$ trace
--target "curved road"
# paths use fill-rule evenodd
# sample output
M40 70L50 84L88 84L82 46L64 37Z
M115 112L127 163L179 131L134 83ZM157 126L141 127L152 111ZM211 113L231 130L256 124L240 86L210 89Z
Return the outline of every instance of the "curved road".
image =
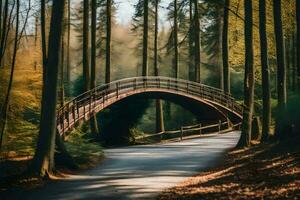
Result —
M211 137L188 140L165 144L126 147L104 150L107 158L99 167L85 172L79 175L75 175L63 180L49 183L45 187L21 194L15 194L16 196L9 199L48 200L85 200L89 199L114 200L141 199L153 199L164 189L174 186L180 182L196 174L205 168L212 167L220 158L226 150L235 146L240 136L239 132L233 132L228 134Z

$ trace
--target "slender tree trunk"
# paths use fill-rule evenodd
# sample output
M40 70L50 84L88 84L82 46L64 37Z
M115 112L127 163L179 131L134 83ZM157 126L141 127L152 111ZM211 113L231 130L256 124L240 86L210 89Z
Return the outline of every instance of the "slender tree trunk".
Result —
M291 50L291 56L292 64L291 62L292 68L292 91L294 91L295 92L297 88L297 62L296 57L297 57L296 55L297 51L296 42L296 38L295 33L292 33Z
M66 78L68 83L70 83L71 78L71 74L70 57L70 42L71 26L71 0L68 0L68 8L67 25L67 51L66 66L67 76Z
M20 0L17 0L16 3L16 26L15 31L14 48L13 53L12 64L11 68L10 75L7 92L5 100L3 106L3 110L0 114L0 135L0 151L2 148L3 138L6 125L8 108L9 108L9 104L11 93L13 80L14 78L14 74L16 62L17 53L18 49L19 39L19 25L20 5Z
M262 137L262 141L264 142L268 140L270 135L271 113L271 104L270 100L271 96L270 87L270 72L268 60L268 45L267 41L266 22L266 0L260 0L259 3L259 9L260 39L261 58L262 74L262 79L263 101L263 116Z
M107 83L111 82L111 31L112 27L111 16L112 18L111 13L112 2L111 0L107 0L106 11L107 19L106 24L107 28L106 39L106 70L105 79L105 83Z
M174 66L175 74L175 78L179 78L179 55L178 38L178 4L177 0L174 0Z
M83 13L83 55L82 59L83 69L83 77L84 87L84 91L88 91L90 88L90 75L89 56L89 0L84 0Z
M96 25L97 15L97 0L92 0L91 8L92 10L91 30L91 89L94 89L96 86L96 33L97 29ZM93 116L91 120L91 131L92 133L95 137L97 140L99 137L99 130L97 121L96 114L93 114Z
M252 0L244 0L245 18L245 55L245 68L244 91L244 105L243 120L241 137L238 143L238 147L246 147L251 145L252 120L253 116L254 104L254 90L255 80L254 73L255 75L255 70L253 62L253 15Z
M224 90L226 93L230 93L230 77L229 58L229 51L228 42L229 44L228 35L228 30L229 16L230 0L225 0L224 9L223 29L222 48L223 67L223 76L224 84L223 82Z
M298 85L297 83L298 89L299 91L300 89L300 0L296 0L296 13L297 29L297 42L296 40L297 52L297 79Z
M290 41L291 39L290 35L286 35L288 36L285 39L285 50L286 66L286 80L287 88L287 92L289 91L288 88L289 90L291 85L290 82L290 69L291 65L290 52L291 52L290 49L291 45Z
M46 35L46 22L45 11L46 13L45 6L45 0L41 0L41 33L42 49L42 58L43 66L44 74L43 72L44 76L46 73L47 53ZM45 78L46 77L42 78L45 79Z
M38 16L35 16L35 30L34 43L35 51L37 51L37 47L38 35ZM37 69L37 62L38 62L36 57L35 56L34 67L35 72Z
M155 24L154 43L154 60L155 76L159 76L159 72L158 55L158 12L159 0L155 0ZM156 132L163 132L165 131L164 124L164 118L163 111L162 100L158 99L156 101Z
M281 0L273 0L274 20L274 28L276 40L277 63L277 86L278 100L278 104L277 108L279 113L277 115L276 121L275 136L278 138L282 138L284 133L282 122L283 123L282 113L286 110L285 109L287 101L286 78L286 73L285 52L284 54L285 47L283 37L282 22L281 15L282 17L281 8Z
M61 50L60 55L61 53L60 64L60 102L62 108L64 105L65 92L64 89L64 44L65 46L64 41L64 32L63 30L62 37L61 46ZM63 25L64 27L64 23L62 23Z
M42 109L45 111L41 113L40 129L39 134L37 145L31 169L36 175L44 176L50 173L54 170L54 161L55 139L57 129L56 128L56 116L57 94L58 71L59 67L59 54L61 46L62 23L64 14L64 10L65 0L53 0L53 4L49 38L47 69L45 85L45 91L43 89L42 102L47 102L47 105L44 103L41 104L46 107Z
M0 39L1 41L2 33L2 20L3 8L3 4L2 0L0 0Z
M200 40L200 22L199 9L198 0L194 0L194 32L195 50L195 64L196 82L201 82L201 73L200 75L201 68L200 70L201 62L201 58L200 51L201 47Z
M194 81L196 80L195 75L195 68L193 60L194 60L194 43L193 39L194 37L193 20L193 0L189 0L189 20L190 24L189 33L189 79L190 81Z
M148 76L148 43L148 33L149 35L148 26L148 10L149 10L148 6L149 0L144 0L144 10L143 17L144 21L143 26L143 63L142 76Z
M2 29L0 45L0 65L2 65L2 60L4 55L5 47L5 43L7 32L7 23L8 17L9 1L7 0L5 0L3 15L3 20Z

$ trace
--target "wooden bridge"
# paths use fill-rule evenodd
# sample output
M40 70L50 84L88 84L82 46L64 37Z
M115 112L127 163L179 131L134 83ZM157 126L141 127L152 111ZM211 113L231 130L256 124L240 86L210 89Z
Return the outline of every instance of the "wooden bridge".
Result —
M134 95L143 94L159 93L162 96L170 94L180 97L184 97L200 103L214 108L222 112L224 111L240 119L242 118L243 109L230 94L226 94L222 90L198 83L185 80L163 77L135 77L112 82L95 88L89 91L84 93L70 101L57 111L57 129L61 136L62 135L73 128L77 123L83 120L89 120L94 114L99 112L111 105L126 98Z

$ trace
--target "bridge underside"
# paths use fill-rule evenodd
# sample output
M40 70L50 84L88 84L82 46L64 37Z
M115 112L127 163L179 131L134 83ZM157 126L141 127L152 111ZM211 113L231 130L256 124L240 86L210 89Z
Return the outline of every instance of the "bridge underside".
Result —
M196 99L174 93L165 92L161 91L144 91L144 92L132 94L123 98L116 102L121 102L121 101L129 98L150 99L159 99L168 101L176 104L181 106L195 115L199 121L203 121L210 122L210 121L215 122L219 120L224 121L229 120L233 123L237 123L240 122L241 118L240 117L219 105L214 104L214 103L203 100Z

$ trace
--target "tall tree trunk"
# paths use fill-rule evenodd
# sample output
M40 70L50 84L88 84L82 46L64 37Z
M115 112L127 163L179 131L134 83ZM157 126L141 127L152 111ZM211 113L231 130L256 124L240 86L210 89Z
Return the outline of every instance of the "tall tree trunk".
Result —
M70 83L71 78L71 74L70 57L70 42L71 26L71 0L68 0L68 7L67 24L67 51L66 66L67 76L66 78L68 83Z
M296 43L297 49L297 63L296 61L297 67L297 79L298 85L297 83L298 89L299 91L300 89L300 0L296 0L296 14L297 30L297 37L296 35L297 39Z
M35 16L35 30L34 41L34 45L35 51L37 51L37 47L38 35L38 16ZM35 55L34 68L35 72L37 69L37 62L38 62L36 57Z
M83 3L84 3L83 10L83 53L82 57L83 73L84 91L88 91L90 88L90 75L89 56L89 0L84 0Z
M3 8L3 4L2 0L0 0L0 12L1 10L0 15L0 39L1 41L2 33L2 20Z
M200 40L200 20L199 9L198 0L194 0L194 32L195 50L195 64L196 82L201 82L201 68L200 70L201 62L201 58L200 51L201 47Z
M92 4L91 5L92 10L91 31L91 89L94 89L96 86L96 33L97 29L96 25L97 17L97 0L92 0ZM93 114L93 116L91 120L91 131L92 133L95 137L97 140L99 137L99 130L97 121L96 114Z
M193 0L189 0L189 22L190 26L189 31L189 64L189 79L190 81L194 81L196 80L195 75L194 59L194 39L193 41L194 36L193 21Z
M143 23L143 63L142 76L148 76L148 43L148 33L149 35L148 26L148 9L149 11L148 4L149 0L144 0L144 4Z
M9 8L9 1L7 0L5 0L3 15L3 20L2 29L0 45L0 67L2 64L2 60L4 55L5 47L5 43L7 32L7 26L8 26L7 24Z
M251 139L252 123L253 114L254 106L254 90L255 80L254 73L255 75L255 70L253 62L253 15L252 0L244 0L245 18L245 68L244 91L244 105L243 120L241 137L238 143L238 147L250 146Z
M159 76L159 72L158 55L158 12L159 0L155 0L155 24L154 43L154 62L155 76ZM163 132L165 131L164 122L163 108L162 104L162 100L158 99L156 101L156 132Z
M285 55L284 51L285 47L283 37L282 22L281 15L282 17L281 8L281 0L273 0L274 20L274 28L276 40L277 63L277 83L278 103L277 108L279 113L277 114L276 123L275 134L276 138L282 138L284 133L282 122L283 124L282 112L284 112L286 105L287 101L286 80L286 70Z
M12 83L13 83L15 67L17 54L18 47L19 41L19 25L20 5L20 0L17 0L16 5L16 26L15 30L14 47L12 60L12 64L10 74L7 92L3 106L3 109L1 113L0 114L0 135L0 151L2 148L3 138L6 125L8 108L9 108L9 104L12 87Z
M64 14L64 10L65 0L53 0L53 4L51 21L50 28L48 51L48 58L46 67L47 69L45 85L45 90L43 90L42 101L42 106L45 106L41 115L40 128L38 140L34 158L32 164L31 169L36 175L44 176L50 173L54 170L54 161L55 139L57 129L56 128L56 116L57 94L58 71L59 67L59 54L61 46L62 23ZM43 103L47 101L47 105Z
M291 38L289 34L288 34L285 39L285 51L286 67L286 75L287 93L289 90L291 85L290 82L291 78L290 80L290 73L291 61L290 56L291 44L290 42Z
M44 75L46 74L46 70L47 56L47 51L46 34L46 20L45 11L46 13L45 6L45 0L41 0L41 30L41 34L42 50L42 58ZM42 78L45 79L45 77Z
M263 142L267 141L270 135L271 112L271 104L270 100L271 96L270 89L270 72L268 60L268 44L267 40L266 23L266 0L260 0L259 3L259 12L260 42L261 56L262 78L263 101L263 117L262 136L262 140Z
M292 33L291 50L291 58L292 64L291 62L292 68L292 91L294 91L295 92L297 88L297 59L296 61L297 57L296 55L297 53L297 49L296 42L297 44L295 33Z
M107 28L106 39L106 68L105 79L105 83L109 83L111 80L111 32L112 26L111 17L111 7L112 2L111 0L107 0L106 11L107 19L106 24Z
M175 74L175 78L179 78L179 55L178 38L178 4L177 0L174 0L174 66Z
M64 41L64 29L62 34L61 38L62 36L61 46L61 50L60 55L61 53L60 64L60 102L62 108L64 105L65 92L64 89L64 44L65 46ZM62 23L63 25L63 30L64 28L64 22Z
M228 35L228 30L229 18L229 14L230 0L225 0L224 8L223 25L222 49L223 67L223 78L224 82L223 84L224 90L226 93L230 93L230 77L229 58L229 51L228 42L229 44Z

